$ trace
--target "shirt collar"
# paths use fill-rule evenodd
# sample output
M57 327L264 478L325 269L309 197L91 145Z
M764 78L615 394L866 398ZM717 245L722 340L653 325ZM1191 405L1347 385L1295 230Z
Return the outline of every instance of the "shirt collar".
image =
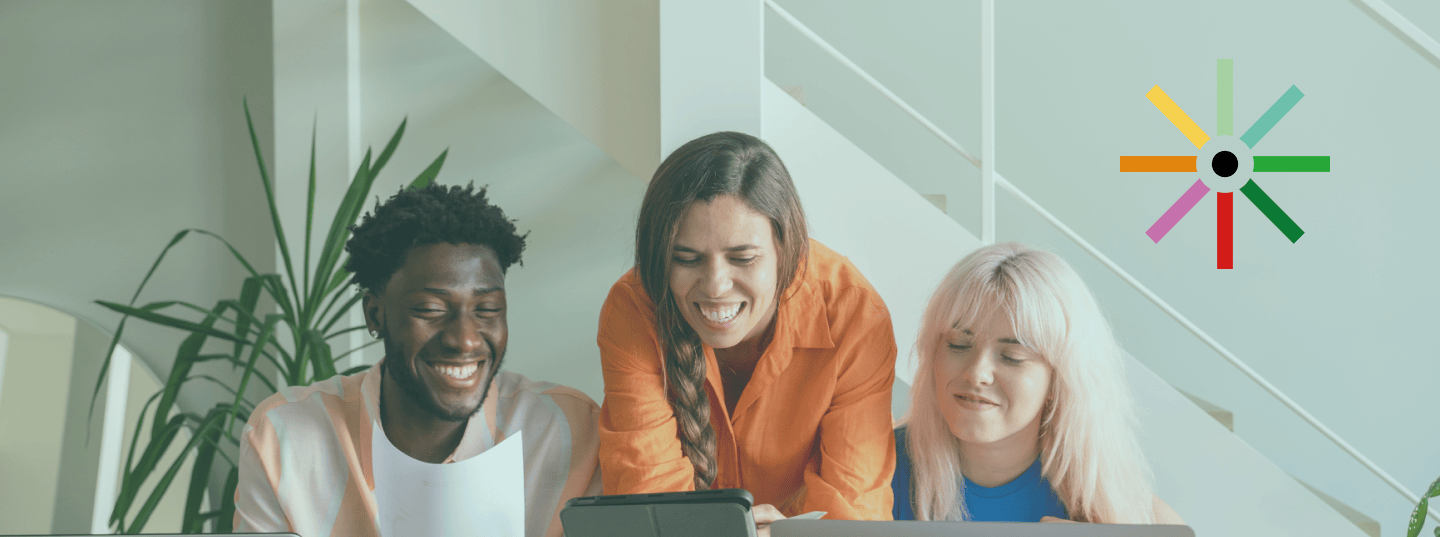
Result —
M818 283L807 273L814 268L806 266L805 273L797 276L796 281L792 284L793 294L780 304L778 317L783 329L776 331L785 333L789 336L788 346L795 348L833 348L835 345L831 336L826 306Z
M481 409L470 418L460 442L454 451L444 462L446 463L464 460L484 452L498 443L497 411L499 384L498 378L491 380L487 395ZM384 361L383 357L382 360L364 372L361 387L368 419L372 423L379 424L381 415L379 410L380 390ZM373 476L367 475L368 479L373 489ZM366 450L367 459L370 450ZM496 372L497 378L500 373Z

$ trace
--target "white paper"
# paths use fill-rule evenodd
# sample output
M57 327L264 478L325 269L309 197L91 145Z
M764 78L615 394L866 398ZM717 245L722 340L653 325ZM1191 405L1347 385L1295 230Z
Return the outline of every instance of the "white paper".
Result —
M525 504L523 443L520 430L479 455L455 463L431 464L417 460L403 453L388 440L378 422L372 422L372 465L381 537L451 537L474 536L524 537Z

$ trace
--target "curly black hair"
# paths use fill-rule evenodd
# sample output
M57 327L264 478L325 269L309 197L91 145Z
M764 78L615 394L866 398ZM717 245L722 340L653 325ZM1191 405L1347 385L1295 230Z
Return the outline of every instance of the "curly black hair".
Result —
M344 268L354 274L351 281L362 289L379 293L404 262L409 250L417 246L441 243L486 245L496 252L503 274L511 265L519 262L528 234L518 234L513 220L507 219L503 211L487 200L486 187L475 190L473 185L448 187L434 183L414 191L403 188L383 204L378 202L372 213L365 215L360 224L350 227L353 235L345 247L350 257Z

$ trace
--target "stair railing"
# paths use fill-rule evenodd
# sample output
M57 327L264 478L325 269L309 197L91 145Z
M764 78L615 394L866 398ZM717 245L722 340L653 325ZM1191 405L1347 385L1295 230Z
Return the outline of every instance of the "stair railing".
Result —
M1060 231L1116 275L1171 317L1280 402L1414 505L1421 501L1417 496L1248 365L1073 230L997 172L992 172L994 185L1006 190ZM765 6L804 36L860 78L965 159L983 170L985 164L915 109L772 0L764 0ZM987 43L982 43L982 54L993 55L993 0L982 0L982 36ZM989 197L982 193L982 237L987 244L993 241L993 221L994 207L993 192ZM993 75L993 61L987 62L982 59L984 75ZM1440 523L1439 509L1428 512L1431 518ZM993 115L993 99L982 99L987 107ZM990 76L983 76L982 87L993 83ZM1369 4L1378 0L1361 0Z

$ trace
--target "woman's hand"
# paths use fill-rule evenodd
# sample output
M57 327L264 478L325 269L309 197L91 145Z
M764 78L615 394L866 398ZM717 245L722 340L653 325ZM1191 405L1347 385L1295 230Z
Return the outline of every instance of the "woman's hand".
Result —
M1076 521L1060 518L1052 516L1045 516L1041 518L1039 522L1044 523L1077 523Z
M751 511L756 525L756 531L757 537L770 537L770 532L769 525L774 522L788 518L771 504L761 504L753 507Z

